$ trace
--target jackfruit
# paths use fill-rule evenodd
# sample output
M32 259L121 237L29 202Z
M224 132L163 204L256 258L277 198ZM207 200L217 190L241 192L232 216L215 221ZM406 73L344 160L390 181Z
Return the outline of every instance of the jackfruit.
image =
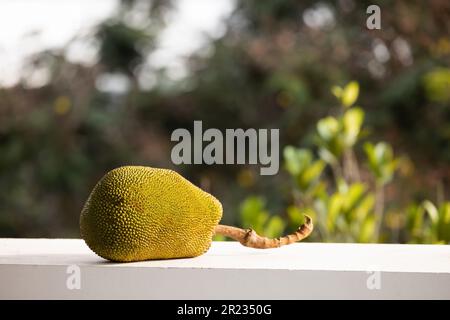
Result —
M270 239L258 236L253 230L218 225L222 215L222 205L215 197L202 190L172 170L138 166L126 166L109 171L95 186L83 208L80 217L80 234L91 250L101 257L112 261L125 262L160 259L185 258L199 256L209 249L214 234L221 234L236 239L244 245L257 248L276 247L303 239L312 231L312 224L310 219L293 234L279 239Z

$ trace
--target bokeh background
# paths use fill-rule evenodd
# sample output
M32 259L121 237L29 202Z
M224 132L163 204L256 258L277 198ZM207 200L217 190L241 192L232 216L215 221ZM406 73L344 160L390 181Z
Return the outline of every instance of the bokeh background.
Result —
M2 0L0 4L0 237L79 237L78 224L79 213L92 188L104 173L118 166L132 164L172 168L223 201L225 223L253 228L272 237L293 230L306 212L314 217L317 227L311 241L450 243L450 18L450 3L445 0L415 1L384 1L202 0L154 1L82 0ZM177 128L193 128L193 120L202 120L204 128L280 128L281 167L277 176L259 176L259 166L233 165L173 165L170 159L172 131ZM381 30L368 30L366 7L377 3L381 9Z

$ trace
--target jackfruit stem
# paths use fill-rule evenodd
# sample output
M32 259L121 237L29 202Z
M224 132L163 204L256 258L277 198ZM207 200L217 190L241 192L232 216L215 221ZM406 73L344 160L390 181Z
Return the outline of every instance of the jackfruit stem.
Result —
M215 234L231 238L239 242L243 245L248 247L262 249L275 248L294 243L300 241L309 236L313 229L313 224L312 220L309 216L305 215L305 223L300 226L294 233L283 237L273 239L260 236L252 229L243 229L231 226L221 225L217 225L215 228Z

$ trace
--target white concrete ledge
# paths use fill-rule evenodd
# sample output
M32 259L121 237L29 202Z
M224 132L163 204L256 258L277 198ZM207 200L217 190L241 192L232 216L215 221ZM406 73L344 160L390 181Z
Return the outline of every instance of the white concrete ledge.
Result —
M246 248L234 242L215 242L206 254L197 258L120 264L107 262L90 251L82 240L66 239L0 239L0 299L317 299L450 299L450 246L438 245L327 244L315 243L299 243L277 249L259 250ZM79 283L80 289L73 288Z

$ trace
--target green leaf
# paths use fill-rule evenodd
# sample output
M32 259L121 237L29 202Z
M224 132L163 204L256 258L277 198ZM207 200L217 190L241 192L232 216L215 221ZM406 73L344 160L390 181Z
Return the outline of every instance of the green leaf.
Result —
M340 213L341 213L342 199L341 195L338 193L334 193L331 197L328 204L327 221L327 227L329 231L333 231L336 225L337 219Z
M302 213L298 207L292 205L287 208L287 212L289 219L290 223L295 227L297 227L302 224Z
M317 183L314 184L311 189L308 190L308 194L312 196L312 197L323 198L324 196L327 192L327 184L324 182L326 181L318 180Z
M339 130L339 123L337 119L333 117L329 116L320 120L317 124L317 128L319 135L323 140L328 141L334 138L337 134Z
M273 216L268 222L266 228L264 229L264 233L266 237L273 238L280 237L282 234L285 227L285 224L283 220L278 216Z
M265 209L265 202L263 198L259 197L251 196L246 199L241 205L240 208L241 220L243 228L253 228L257 233L261 233L263 231L263 227L269 217L268 213Z
M374 216L369 216L364 222L361 227L358 239L358 242L362 243L366 243L374 241L375 229L375 223L376 221Z
M343 93L343 89L341 87L337 86L333 86L331 89L332 94L333 94L336 98L341 99L342 93Z
M344 194L348 192L349 187L347 181L343 178L341 177L336 180L336 187L338 191L340 194Z
M359 93L359 86L358 82L354 81L352 81L346 85L343 90L341 97L341 102L345 108L352 106L356 101L358 97Z
M423 81L427 98L431 101L445 103L450 101L450 89L449 91L450 83L450 68L436 68L429 72L423 77Z
M369 162L372 163L376 163L376 159L375 155L374 146L372 143L368 142L366 142L363 147Z
M450 202L444 202L441 206L439 210L440 214L440 220L444 222L446 224L450 224Z
M367 143L363 146L367 156L368 164L370 169L374 175L378 184L383 185L391 181L393 177L394 173L397 168L399 163L398 159L394 159L392 148L389 144L382 142L378 142L375 146L371 143Z
M373 194L369 193L364 197L354 209L352 213L354 218L359 221L363 221L371 214L374 207L375 202L375 198Z
M433 224L437 224L439 221L439 215L438 210L434 204L430 201L426 200L422 204L425 210Z
M364 119L364 111L361 109L356 107L350 109L346 111L343 117L343 121L345 136L344 135L345 146L349 147L353 146L356 142L361 129L362 124Z
M375 151L375 147L372 143L368 142L364 144L364 148L367 158L369 167L373 174L375 175L376 179L379 179L381 177L380 160L377 155Z
M420 238L423 232L423 222L424 210L423 206L420 206L414 203L407 208L407 227L408 229L411 233L412 238L416 241Z
M343 210L348 211L353 210L354 208L358 203L364 195L366 191L366 187L364 184L360 183L354 183L349 187L348 191L344 197L343 198Z
M440 206L439 211L439 220L440 222L438 232L439 239L443 240L448 243L450 243L450 202L445 202Z
M299 179L299 184L303 190L306 190L310 188L314 182L318 179L322 172L325 167L325 162L321 160L316 160L313 164L306 168L300 176Z
M291 175L296 176L306 169L310 164L312 160L313 156L310 150L304 149L298 149L290 146L285 147L283 152L285 161L285 165L286 169Z
M283 152L285 163L285 167L288 172L292 175L296 175L300 173L301 167L300 163L298 160L297 155L296 148L295 148L291 146L286 146L288 147L285 147Z
M392 161L393 157L393 154L392 147L386 143L382 142L379 142L375 147L375 155L377 159L378 163L385 163L389 161Z
M326 163L331 164L336 164L338 160L337 159L328 149L324 148L320 148L318 152L319 155L321 159L323 159Z

